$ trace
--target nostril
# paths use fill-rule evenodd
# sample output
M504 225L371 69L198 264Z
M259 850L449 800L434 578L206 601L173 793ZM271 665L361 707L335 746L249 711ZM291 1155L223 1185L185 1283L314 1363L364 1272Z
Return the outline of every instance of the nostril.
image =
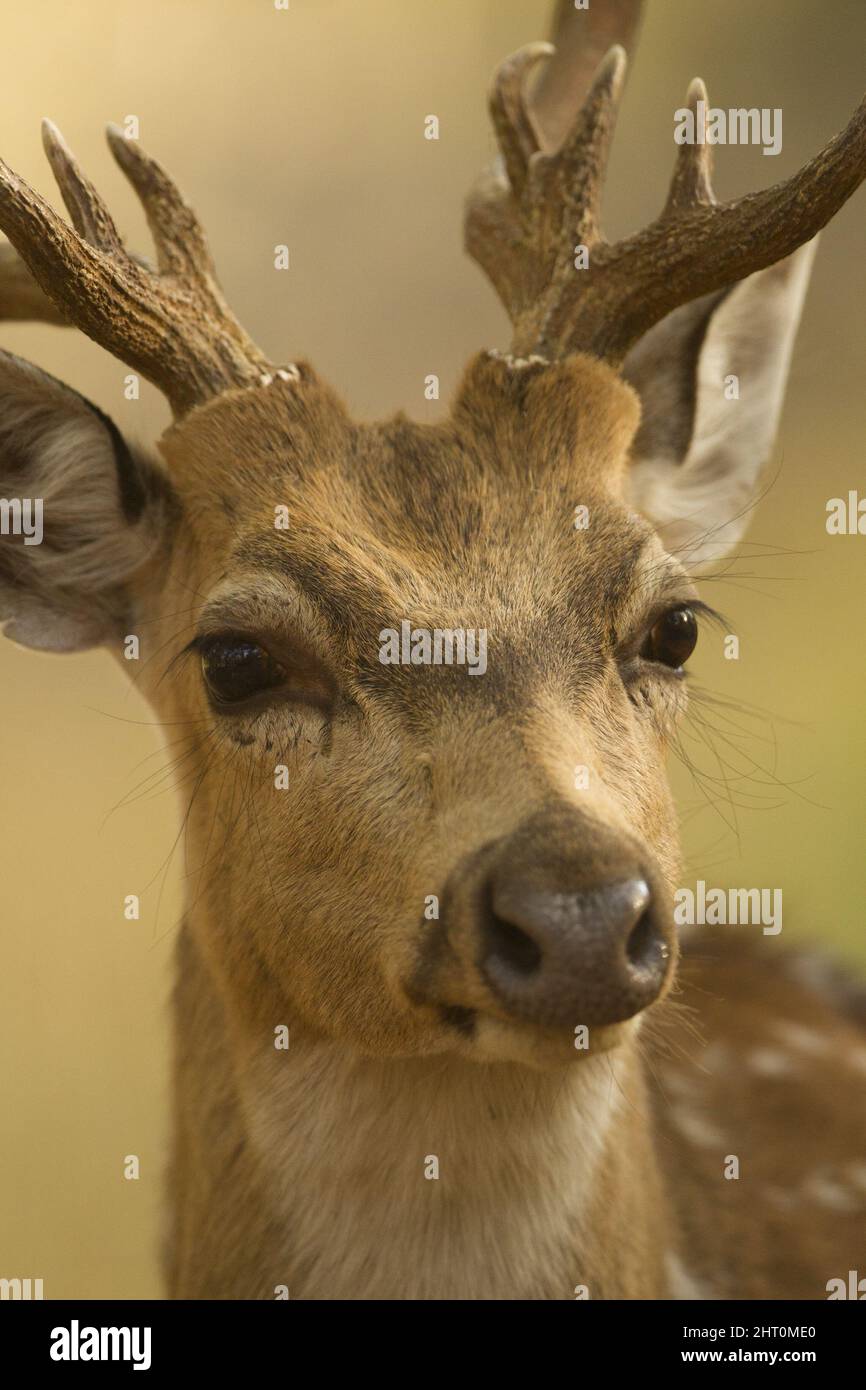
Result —
M630 1018L655 1000L664 985L669 959L663 920L648 883L639 876L562 892L552 873L552 886L516 882L509 876L487 883L479 896L481 937L478 963L482 978L498 1004L511 1015L547 1026L572 1021L603 1026Z
M626 944L626 957L630 966L640 971L656 968L663 962L667 954L664 944L658 933L651 911L647 910L642 915L628 937Z
M510 968L514 973L526 976L534 974L541 965L542 951L534 940L523 930L493 913L488 924L488 952Z
M626 944L626 954L630 964L642 968L649 964L652 957L655 953L657 939L649 910L645 911L629 935Z

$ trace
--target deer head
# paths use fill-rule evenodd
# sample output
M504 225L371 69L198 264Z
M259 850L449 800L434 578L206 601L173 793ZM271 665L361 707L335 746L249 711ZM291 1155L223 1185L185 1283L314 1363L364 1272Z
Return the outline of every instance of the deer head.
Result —
M664 210L650 227L611 246L600 232L600 192L627 60L615 45L587 77L601 43L631 36L638 6L561 8L558 48L536 43L509 58L496 75L489 104L502 156L468 200L466 246L491 278L515 325L510 353L483 352L470 363L447 422L356 424L308 363L270 364L226 307L198 221L162 168L115 130L109 147L143 203L157 250L157 269L125 251L109 212L51 125L44 145L73 223L71 227L5 165L0 166L0 225L30 271L5 258L6 312L69 322L163 390L175 413L156 459L127 445L107 418L64 385L10 354L0 354L1 492L45 500L42 545L2 538L0 599L9 637L37 649L68 652L142 633L142 687L180 747L197 884L191 922L240 1036L255 1037L289 1014L308 1029L374 1055L450 1054L545 1063L574 1058L574 1028L589 1025L595 1049L613 1045L668 987L676 956L668 899L677 874L676 826L664 769L667 744L687 698L682 670L698 635L695 571L736 543L772 442L816 235L866 173L866 108L791 180L721 206L712 195L707 144L682 145ZM486 671L461 661L455 631L486 634ZM740 403L724 401L721 382L729 365L749 384ZM392 633L405 661L382 659ZM705 89L694 82L687 101L696 114ZM545 64L532 101L528 72Z

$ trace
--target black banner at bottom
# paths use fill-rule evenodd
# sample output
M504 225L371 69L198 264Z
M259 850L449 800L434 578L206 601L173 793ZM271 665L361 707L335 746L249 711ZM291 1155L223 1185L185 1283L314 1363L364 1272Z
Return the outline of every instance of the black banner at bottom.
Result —
M190 1370L248 1374L265 1359L291 1375L301 1350L331 1371L342 1348L354 1373L382 1365L390 1337L419 1333L424 1379L428 1379L440 1359L444 1374L454 1374L455 1344L443 1333L442 1304L407 1306L378 1327L374 1304L291 1302L21 1302L7 1302L0 1311L4 1357L24 1372L97 1376L101 1369L148 1375ZM576 1370L584 1353L613 1371L713 1365L811 1366L826 1375L858 1361L865 1326L858 1311L832 1302L589 1302L522 1313L518 1339L510 1305L449 1305L455 1326L472 1310L464 1351L474 1344L488 1367L505 1353L511 1363L519 1340L526 1355L548 1359L557 1347L529 1340L543 1328L545 1339L555 1330L568 1339L562 1346ZM492 1342L483 1330L490 1316L495 1326L504 1310L508 1317L501 1339ZM307 1333L311 1339L305 1349L300 1344ZM575 1334L593 1341L574 1342Z

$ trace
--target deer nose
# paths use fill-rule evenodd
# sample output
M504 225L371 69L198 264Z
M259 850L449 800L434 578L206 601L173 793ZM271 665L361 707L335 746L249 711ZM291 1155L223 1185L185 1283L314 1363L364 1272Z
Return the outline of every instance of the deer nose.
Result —
M607 1025L626 1020L652 1003L662 992L672 959L667 929L646 879L636 875L568 892L522 883L508 871L498 876L495 871L488 883L486 920L482 924L481 972L499 1004L517 1019L550 1026Z

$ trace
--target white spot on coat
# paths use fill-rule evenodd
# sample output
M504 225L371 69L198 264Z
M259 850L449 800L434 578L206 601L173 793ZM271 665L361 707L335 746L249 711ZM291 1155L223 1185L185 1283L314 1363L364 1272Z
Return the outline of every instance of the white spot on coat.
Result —
M850 1212L859 1208L862 1204L862 1199L843 1184L825 1173L816 1172L807 1179L802 1188L803 1195L806 1199L826 1208L840 1212Z
M830 1049L830 1044L827 1038L819 1031L788 1020L779 1020L773 1025L773 1030L779 1040L787 1046L808 1055L817 1057L826 1054Z
M717 1129L701 1116L681 1106L674 1106L671 1111L672 1122L689 1143L697 1147L721 1150L724 1146L723 1138Z
M720 1041L714 1041L705 1048L700 1058L701 1064L705 1070L715 1075L722 1075L730 1071L733 1060L733 1054L731 1048L726 1044Z
M758 1048L749 1053L747 1059L747 1064L754 1073L765 1078L778 1079L790 1077L797 1070L791 1058L784 1053L772 1048Z
M717 1296L712 1290L687 1268L677 1253L669 1250L665 1256L665 1266L672 1300L714 1300Z

